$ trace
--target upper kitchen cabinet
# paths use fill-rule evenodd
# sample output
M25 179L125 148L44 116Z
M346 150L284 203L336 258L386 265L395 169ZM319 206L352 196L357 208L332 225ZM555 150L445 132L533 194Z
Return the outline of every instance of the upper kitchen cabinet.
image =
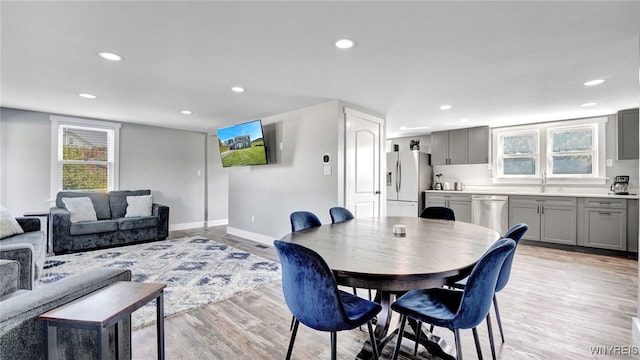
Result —
M433 165L464 164L473 164L488 163L489 127L479 127L433 132L431 150L432 156L431 160Z
M484 164L488 163L488 155L490 131L488 126L484 126L482 127L476 127L468 129L468 164Z
M618 160L624 160L639 159L639 139L638 135L639 131L639 108L622 110L617 113L617 129L618 137L617 135L618 147Z

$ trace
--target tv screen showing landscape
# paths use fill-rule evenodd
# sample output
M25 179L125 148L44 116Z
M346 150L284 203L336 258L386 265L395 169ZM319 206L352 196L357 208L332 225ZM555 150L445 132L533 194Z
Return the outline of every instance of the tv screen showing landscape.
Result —
M257 165L267 164L267 159L261 120L252 121L224 128L217 129L218 143L223 167Z

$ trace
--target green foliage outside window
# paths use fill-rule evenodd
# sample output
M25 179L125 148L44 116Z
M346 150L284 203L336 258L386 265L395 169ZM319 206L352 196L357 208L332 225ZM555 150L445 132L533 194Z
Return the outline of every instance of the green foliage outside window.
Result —
M68 146L63 146L63 159L67 161L105 161L104 165L98 164L66 163L62 165L62 169L63 179L62 184L63 190L96 190L107 191L108 187L108 165L106 162L108 158L108 148L99 146L89 147Z

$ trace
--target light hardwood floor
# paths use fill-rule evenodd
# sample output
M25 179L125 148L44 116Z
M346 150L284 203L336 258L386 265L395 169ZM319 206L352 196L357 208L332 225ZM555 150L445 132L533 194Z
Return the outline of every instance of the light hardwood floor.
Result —
M638 260L523 245L518 247L509 284L498 296L506 341L501 345L494 315L494 331L497 344L498 359L506 360L529 359L549 360L554 359L635 359L639 356L620 355L606 356L592 354L591 347L606 346L631 346L631 320L636 315L638 292ZM168 359L284 359L290 335L289 328L291 317L284 301L279 281L254 290L165 320L166 355ZM170 237L203 236L273 260L278 260L273 247L226 234L226 226L174 232ZM329 359L330 340L328 334L312 330L300 325L292 359ZM366 327L338 333L338 359L354 359L367 336ZM133 331L133 359L155 359L155 328L151 326ZM462 330L464 359L477 359L471 330ZM486 359L491 359L486 325L482 323L479 327L483 353ZM436 328L435 333L453 343L451 331ZM392 348L387 345L381 358L390 360ZM423 350L417 359L430 359ZM401 353L401 359L412 359L409 353Z

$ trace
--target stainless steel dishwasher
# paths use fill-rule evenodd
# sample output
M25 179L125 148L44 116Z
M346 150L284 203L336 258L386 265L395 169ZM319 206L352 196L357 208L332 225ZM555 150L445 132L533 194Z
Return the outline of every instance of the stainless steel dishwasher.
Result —
M471 215L472 223L490 228L498 232L501 236L505 234L508 228L508 196L490 195L472 195L471 200Z

